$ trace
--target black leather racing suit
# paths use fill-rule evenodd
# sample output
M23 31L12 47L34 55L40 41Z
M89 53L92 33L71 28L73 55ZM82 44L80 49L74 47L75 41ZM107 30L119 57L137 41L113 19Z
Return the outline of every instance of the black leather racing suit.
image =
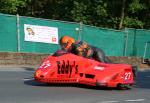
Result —
M95 59L97 61L107 63L111 63L111 62L105 54L102 49L96 47L86 44L88 46L85 48L81 48L83 49L79 51L77 48L80 47L82 47L82 44L86 42L79 41L79 42L74 43L72 46L72 48L71 53L76 54L76 55L81 54L80 56L84 56L83 57ZM88 52L90 49L91 53L89 55Z
M93 53L92 58L100 62L108 63L112 63L105 54L102 49L92 46L90 46L93 51Z

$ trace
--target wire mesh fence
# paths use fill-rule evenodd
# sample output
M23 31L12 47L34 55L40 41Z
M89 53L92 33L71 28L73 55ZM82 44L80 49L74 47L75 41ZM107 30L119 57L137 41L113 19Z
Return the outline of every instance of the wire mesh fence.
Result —
M106 54L106 55L113 56L136 56L143 57L145 55L145 59L146 58L150 58L150 50L148 45L147 49L146 54L143 53L145 52L145 43L149 41L150 41L150 31L148 30L135 29L127 28L124 30L118 30L102 28L86 25L85 25L81 23L68 22L55 20L51 20L38 18L24 17L25 16L14 15L0 14L0 37L0 51L13 52L21 52L42 53L52 53L56 51L56 50L60 48L59 44L43 43L39 42L35 42L25 41L24 25L26 24L43 26L54 27L58 28L58 39L65 35L68 35L75 38L77 40L81 40L85 41L91 45L93 45L103 49Z

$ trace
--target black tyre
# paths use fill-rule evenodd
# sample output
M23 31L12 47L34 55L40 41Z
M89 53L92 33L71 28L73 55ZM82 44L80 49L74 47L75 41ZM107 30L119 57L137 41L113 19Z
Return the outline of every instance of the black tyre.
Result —
M118 84L117 88L120 90L126 90L131 89L131 85L123 84Z

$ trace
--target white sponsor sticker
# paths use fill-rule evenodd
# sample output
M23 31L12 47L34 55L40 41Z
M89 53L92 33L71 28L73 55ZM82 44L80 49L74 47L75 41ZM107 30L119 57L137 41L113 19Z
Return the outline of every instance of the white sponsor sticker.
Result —
M105 68L104 67L96 66L95 65L94 69L99 70L104 70Z
M50 61L47 61L43 63L39 68L46 68L51 66L51 65Z

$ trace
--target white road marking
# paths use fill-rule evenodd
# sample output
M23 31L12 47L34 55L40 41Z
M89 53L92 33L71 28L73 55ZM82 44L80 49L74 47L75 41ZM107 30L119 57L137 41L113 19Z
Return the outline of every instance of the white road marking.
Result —
M36 71L31 71L23 69L15 68L10 69L6 68L7 69L0 68L0 71L5 71L9 72L13 71L17 72L15 71L21 72L19 71L28 72L34 72Z
M102 103L118 103L120 101L102 101L104 102L99 102Z
M34 78L25 78L21 80L27 81L30 80L34 80Z
M144 99L136 99L134 100L124 100L122 101L129 102L141 102L146 100ZM97 102L100 103L121 103L121 101L103 101L101 102Z
M144 99L136 99L134 100L125 100L123 101L130 102L140 102L146 100Z

